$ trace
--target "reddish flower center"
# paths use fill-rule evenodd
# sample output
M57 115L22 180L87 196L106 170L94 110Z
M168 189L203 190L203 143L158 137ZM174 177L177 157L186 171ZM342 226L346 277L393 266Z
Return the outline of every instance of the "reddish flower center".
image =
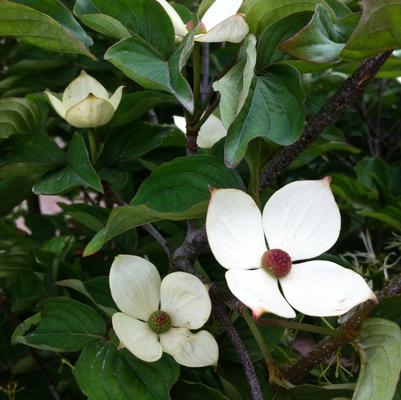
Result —
M148 324L151 330L157 334L161 334L167 332L171 327L172 321L171 323L171 318L168 313L167 313L163 311L156 311L154 312L153 312L148 320Z
M265 270L273 275L278 278L281 278L285 276L290 272L292 264L290 256L284 251L280 249L273 249L266 251L262 257L262 265Z

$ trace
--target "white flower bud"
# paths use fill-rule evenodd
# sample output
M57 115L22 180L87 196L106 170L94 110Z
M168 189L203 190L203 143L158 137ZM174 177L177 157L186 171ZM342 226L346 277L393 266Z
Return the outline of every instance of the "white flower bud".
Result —
M77 128L94 128L107 124L112 118L121 101L123 86L119 87L111 97L106 89L95 79L89 75L83 70L78 77L71 82L67 87L64 92L61 100L47 90L45 93L57 113L71 125Z

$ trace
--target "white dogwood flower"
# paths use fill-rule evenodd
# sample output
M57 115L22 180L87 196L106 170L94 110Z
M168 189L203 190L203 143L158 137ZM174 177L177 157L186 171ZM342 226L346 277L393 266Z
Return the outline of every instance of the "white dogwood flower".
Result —
M198 147L207 149L213 147L214 144L227 135L227 131L219 118L211 114L209 117L201 127L197 139L197 143ZM178 129L180 129L186 135L186 121L184 117L178 116L173 116L174 122Z
M67 87L64 92L61 100L50 92L46 91L45 93L56 112L71 125L77 128L93 128L105 125L111 120L121 101L123 86L120 86L111 97L102 84L88 74L83 70L78 77L71 82Z
M215 0L206 12L200 21L201 31L195 37L195 41L202 42L229 42L238 43L242 41L249 32L249 28L243 16L238 12L244 0ZM182 38L194 27L186 26L179 15L167 0L157 0L164 9L170 18L174 27L176 38ZM191 22L189 25L193 25Z
M211 314L211 302L206 287L198 278L190 274L182 272L175 272L167 275L162 281L158 271L152 263L140 257L128 255L120 255L115 258L110 271L110 285L112 297L121 311L114 314L112 318L113 328L122 345L138 358L148 362L157 361L162 355L163 351L171 355L179 364L190 367L200 367L217 364L218 355L218 346L213 336L205 330L200 331L194 334L189 329L199 329L205 324Z
M295 318L294 309L311 316L337 316L345 313L355 306L369 299L376 299L375 295L360 275L333 262L320 260L298 262L316 257L330 249L336 242L340 233L341 221L340 213L330 188L331 177L322 180L312 181L299 181L288 184L273 194L264 207L263 216L251 197L242 191L234 189L213 190L208 210L206 226L208 239L212 252L219 263L228 270L225 276L231 292L246 305L252 309L255 319L267 311L286 318ZM284 296L280 293L279 282Z

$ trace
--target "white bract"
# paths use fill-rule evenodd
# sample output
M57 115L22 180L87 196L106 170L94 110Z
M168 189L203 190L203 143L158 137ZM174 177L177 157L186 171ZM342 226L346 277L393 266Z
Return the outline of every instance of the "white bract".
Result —
M120 86L111 97L105 88L99 82L84 71L81 71L80 75L68 85L63 94L61 100L48 91L45 92L50 102L57 113L71 125L77 128L93 128L105 125L111 120L121 101L123 86Z
M228 270L225 276L231 292L246 305L252 309L255 319L267 311L286 318L292 318L296 315L293 308L305 314L313 316L337 316L345 313L355 306L369 299L376 299L375 295L360 275L333 262L321 260L298 262L316 257L330 249L335 243L340 233L341 219L339 210L330 188L331 178L315 181L299 181L288 184L273 194L264 207L263 216L251 197L242 191L234 189L225 189L213 190L207 214L206 228L208 239L212 252L219 263ZM267 248L286 254L290 257L292 264L290 271L283 277L278 278L263 266L262 260L269 253ZM279 282L284 296L280 293Z
M221 139L227 135L227 131L219 118L211 114L209 118L205 122L200 129L197 139L197 143L198 147L207 149L210 148ZM174 122L177 127L186 135L186 121L184 117L178 116L174 116Z
M202 31L195 36L195 41L202 42L229 42L238 43L242 41L249 32L249 28L242 14L237 14L244 0L215 0L214 2L206 12L201 20ZM167 0L157 0L167 13L171 20L175 30L175 34L177 38L182 38L188 34L189 30L173 7L169 4Z
M110 271L110 285L112 297L121 311L114 314L112 318L113 329L124 347L137 357L148 362L157 361L162 355L163 351L171 355L179 364L190 367L200 367L217 364L218 354L218 346L213 336L205 330L200 331L194 334L189 329L199 329L205 324L211 314L211 302L206 287L198 278L190 274L182 272L175 272L168 275L161 281L159 273L154 265L141 257L126 255L120 255L115 258ZM168 326L158 326L163 333L156 333L150 318L156 314L169 320Z

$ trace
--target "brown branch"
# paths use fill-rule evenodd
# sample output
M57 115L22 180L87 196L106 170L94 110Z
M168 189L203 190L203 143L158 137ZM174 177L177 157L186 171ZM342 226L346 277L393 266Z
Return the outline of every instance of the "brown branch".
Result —
M370 58L364 61L356 71L346 80L342 86L336 93L311 120L306 125L302 136L293 144L282 149L273 159L266 170L260 176L260 182L259 187L261 192L274 182L277 177L324 131L324 129L338 121L346 109L361 95L391 54L390 50L378 56Z
M329 337L321 341L307 354L290 367L285 373L285 377L292 383L300 383L310 370L328 358L345 344L350 341L354 340L357 336L364 320L368 317L375 305L374 301L368 301L360 306L359 310L354 313L352 317L342 324L338 329L342 336L340 337ZM384 288L376 295L379 302L388 297L401 293L401 274L399 274Z
M244 344L231 322L227 316L227 310L223 302L213 296L213 308L214 314L226 333L234 348L239 356L243 369L251 391L252 400L263 400L263 396L259 382L253 365L248 352Z

